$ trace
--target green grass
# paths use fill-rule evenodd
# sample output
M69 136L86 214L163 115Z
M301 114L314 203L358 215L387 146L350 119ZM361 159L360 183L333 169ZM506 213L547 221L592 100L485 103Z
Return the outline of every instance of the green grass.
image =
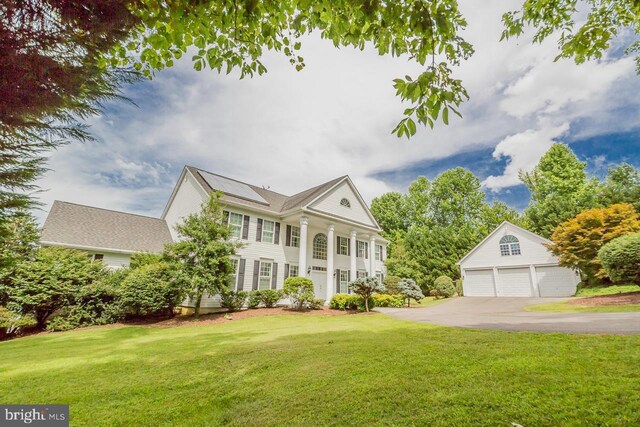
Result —
M554 302L552 303L546 303L529 306L524 309L528 311L543 312L576 313L604 313L627 312L636 312L640 311L640 304L614 305L592 306L582 306L570 304L566 302Z
M419 302L421 303L416 303L416 302L412 300L411 303L411 307L427 307L435 305L445 301L447 301L447 299L435 299L435 297L426 297Z
M575 296L580 297L600 296L605 295L624 293L635 292L640 292L640 286L636 285L613 285L611 286L593 287L583 288L577 291Z
M512 421L527 426L592 425L640 426L640 336L609 336L478 331L433 326L396 320L377 313L328 317L295 315L254 318L217 325L168 328L123 327L101 328L35 336L0 343L0 403L69 403L72 425L195 425L434 425L511 426Z

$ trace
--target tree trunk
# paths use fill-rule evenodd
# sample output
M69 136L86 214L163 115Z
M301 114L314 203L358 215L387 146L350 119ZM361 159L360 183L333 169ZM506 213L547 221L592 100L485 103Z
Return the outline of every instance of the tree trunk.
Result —
M200 313L200 307L203 294L203 292L202 291L198 291L196 295L195 307L194 311L194 315L195 317L199 317Z
M366 298L365 299L365 308L366 312L370 312L369 311L368 303L369 299L368 297Z

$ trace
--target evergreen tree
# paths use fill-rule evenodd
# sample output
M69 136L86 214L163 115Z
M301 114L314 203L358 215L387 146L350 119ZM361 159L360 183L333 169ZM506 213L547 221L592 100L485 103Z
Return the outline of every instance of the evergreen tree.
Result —
M195 316L199 315L201 302L205 292L211 295L219 294L228 288L230 283L230 276L235 272L230 256L234 255L241 245L231 240L231 231L225 220L220 203L221 193L215 192L203 204L199 213L189 215L182 223L177 225L176 229L180 237L180 241L166 245L164 254L166 258L176 262L180 269L182 278L185 282L185 288L195 301Z

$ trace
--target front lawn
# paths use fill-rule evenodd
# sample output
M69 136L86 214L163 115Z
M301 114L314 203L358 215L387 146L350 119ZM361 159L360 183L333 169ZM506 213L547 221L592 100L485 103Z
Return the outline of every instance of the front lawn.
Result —
M624 293L635 292L640 292L640 286L631 284L629 285L619 285L603 286L591 287L583 288L577 291L575 295L577 297L586 297L607 295Z
M511 426L513 422L526 426L589 425L640 425L640 370L640 336L606 336L478 331L440 327L396 320L378 313L340 316L313 316L295 315L251 318L214 325L200 325L165 328L133 326L98 328L28 337L0 343L0 403L70 403L72 425L325 425L462 425Z
M604 313L627 312L636 312L640 311L640 304L616 305L607 305L585 306L570 304L567 302L553 302L551 303L546 303L529 306L524 309L528 311L541 312L575 313Z

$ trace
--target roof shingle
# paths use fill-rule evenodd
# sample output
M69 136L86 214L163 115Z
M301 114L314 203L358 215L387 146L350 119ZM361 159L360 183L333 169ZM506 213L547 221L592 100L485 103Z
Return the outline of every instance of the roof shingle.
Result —
M166 221L161 219L65 202L55 200L43 227L41 238L42 243L54 243L63 245L110 249L137 252L141 251L154 252L160 252L166 243L173 242Z

